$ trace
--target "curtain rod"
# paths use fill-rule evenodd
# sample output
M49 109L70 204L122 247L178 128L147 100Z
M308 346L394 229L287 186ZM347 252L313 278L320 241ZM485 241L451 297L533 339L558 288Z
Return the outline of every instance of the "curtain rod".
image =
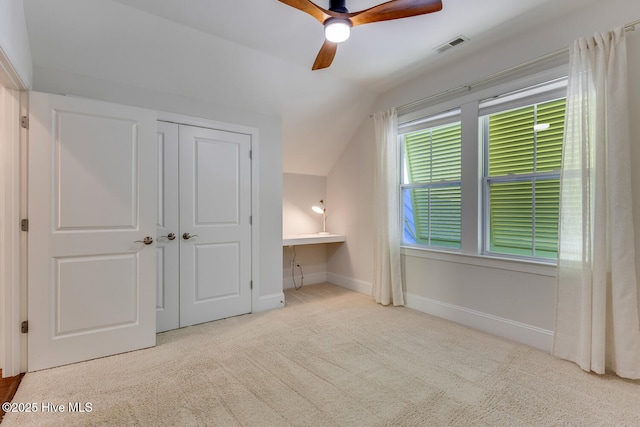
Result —
M397 109L409 109L413 107L445 96L464 91L470 91L473 87L478 86L503 76L526 68L532 65L561 56L566 55L569 51L569 46L550 53L537 57L533 59L517 65L489 75L483 78L464 85L453 88L397 107ZM640 20L636 20L623 26L626 31L635 31L635 26L640 24ZM368 117L372 118L373 114Z

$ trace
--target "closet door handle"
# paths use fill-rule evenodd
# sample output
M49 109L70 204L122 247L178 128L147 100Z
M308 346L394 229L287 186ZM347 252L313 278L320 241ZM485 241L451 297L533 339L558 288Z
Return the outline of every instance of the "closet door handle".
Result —
M188 240L194 237L198 237L198 235L191 235L187 232L182 235L182 236L184 240Z
M177 237L176 236L174 233L169 233L169 234L165 236L161 236L161 238L167 238L167 239L172 241L173 240Z

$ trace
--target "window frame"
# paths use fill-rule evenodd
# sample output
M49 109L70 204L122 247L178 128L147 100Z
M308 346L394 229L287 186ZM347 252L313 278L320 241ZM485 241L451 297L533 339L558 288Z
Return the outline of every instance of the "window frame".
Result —
M462 200L462 134L460 142L460 178L453 180L442 180L429 182L413 183L405 183L405 179L408 175L408 159L406 152L405 136L414 133L429 130L440 127L459 123L462 132L461 109L457 108L434 114L415 121L406 123L398 126L398 131L397 135L399 147L400 159L399 195L400 205L399 217L401 222L400 228L401 234L401 247L426 248L445 251L460 252L462 244L462 205L460 209L460 243L458 247L434 244L412 243L405 243L404 238L405 222L404 207L405 191L417 189L422 189L429 190L437 188L446 188L459 187ZM431 241L431 226L429 226L429 241ZM431 150L433 146L431 143Z
M556 262L554 258L535 256L536 246L536 209L535 186L537 181L543 181L560 180L560 169L551 171L537 172L538 158L538 137L537 131L534 132L533 151L533 172L528 173L501 175L490 175L489 130L489 121L491 114L498 114L532 106L534 106L534 123L537 123L537 107L542 104L558 101L566 98L566 94L560 97L557 88L560 82L566 85L566 81L552 82L546 86L555 88L533 96L527 96L517 99L516 107L512 102L507 103L506 108L499 109L492 107L490 113L479 114L478 120L481 137L482 159L483 163L482 176L482 255L517 259L544 263L548 261ZM491 219L490 186L494 183L502 184L520 182L530 182L532 186L532 204L531 208L532 220L532 244L532 255L522 255L496 251L491 249ZM496 104L500 106L506 104Z
M445 93L443 97L436 97L428 102L414 103L403 109L399 108L398 125L398 142L403 150L401 136L408 132L407 128L428 118L436 116L444 111L459 110L462 136L461 159L462 170L461 177L461 242L460 249L404 243L401 238L401 253L405 255L423 253L424 257L458 262L459 259L473 259L475 265L500 265L518 271L539 271L549 274L556 265L556 259L548 258L513 256L485 251L485 224L489 217L485 213L486 206L484 190L485 151L483 147L482 132L479 119L491 109L498 111L505 109L505 105L514 104L529 105L566 97L567 67L565 63L536 73L509 79L500 79L482 87L468 87L467 93ZM402 235L404 231L403 197L400 197L398 226ZM397 190L402 192L401 187L403 176L399 176ZM400 163L404 162L405 153L401 152ZM402 163L400 170L405 171Z

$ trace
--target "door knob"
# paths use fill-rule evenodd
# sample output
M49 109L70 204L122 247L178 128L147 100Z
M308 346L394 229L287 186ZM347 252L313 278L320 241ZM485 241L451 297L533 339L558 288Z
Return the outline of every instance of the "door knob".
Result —
M153 242L153 238L149 236L148 236L143 239L145 240L140 240L134 241L137 243L143 243L146 245L151 245Z
M176 237L177 236L173 233L169 233L169 234L165 236L161 236L161 238L167 238L169 240L174 240Z
M198 237L198 235L191 235L187 232L185 232L182 236L184 240L188 240L194 237Z

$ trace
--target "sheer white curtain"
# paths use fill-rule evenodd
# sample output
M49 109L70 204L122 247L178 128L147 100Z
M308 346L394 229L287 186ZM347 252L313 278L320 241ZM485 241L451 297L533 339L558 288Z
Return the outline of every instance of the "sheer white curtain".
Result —
M602 374L607 369L627 378L640 378L640 322L638 312L638 285L636 275L630 168L630 137L627 92L627 66L625 33L623 27L613 31L576 40L571 50L560 195L559 248L554 355L577 362L582 369Z
M375 132L376 152L376 161L374 175L374 260L373 295L377 303L385 305L392 304L396 306L404 305L401 274L400 255L399 189L398 181L399 167L399 150L397 138L397 114L394 108L388 111L378 113L373 116Z

